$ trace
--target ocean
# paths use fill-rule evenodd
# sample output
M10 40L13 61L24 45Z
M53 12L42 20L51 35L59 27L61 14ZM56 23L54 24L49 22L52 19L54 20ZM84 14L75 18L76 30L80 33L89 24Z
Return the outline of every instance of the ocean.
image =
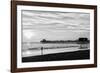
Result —
M90 49L90 44L89 43L79 44L74 42L74 43L69 42L71 43L47 43L33 42L27 43L29 42L23 42L22 45L22 51L21 49L22 53L22 57L36 56L41 55L52 54L56 53L69 52L78 51L82 50L86 50Z

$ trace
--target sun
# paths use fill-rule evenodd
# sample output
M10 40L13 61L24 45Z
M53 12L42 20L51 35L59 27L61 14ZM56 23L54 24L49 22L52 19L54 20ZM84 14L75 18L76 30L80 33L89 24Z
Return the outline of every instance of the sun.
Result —
M31 39L32 37L36 35L35 33L30 30L24 30L24 35L27 39Z

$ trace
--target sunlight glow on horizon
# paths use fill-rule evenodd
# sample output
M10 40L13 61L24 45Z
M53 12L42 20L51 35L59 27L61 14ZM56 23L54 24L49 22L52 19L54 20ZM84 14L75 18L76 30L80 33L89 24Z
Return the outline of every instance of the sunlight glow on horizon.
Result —
M31 39L32 37L36 35L35 33L30 30L24 30L23 35L24 33L24 35L27 39Z

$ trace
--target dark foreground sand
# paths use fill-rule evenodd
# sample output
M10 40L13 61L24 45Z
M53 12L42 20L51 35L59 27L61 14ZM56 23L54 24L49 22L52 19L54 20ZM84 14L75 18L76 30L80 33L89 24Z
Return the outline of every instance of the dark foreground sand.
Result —
M59 61L63 60L61 61L66 60L79 60L86 59L90 59L90 50L80 50L82 51L71 52L67 52L54 54L50 54L38 56L24 57L22 58L22 62L39 62L42 61L40 62L45 61Z

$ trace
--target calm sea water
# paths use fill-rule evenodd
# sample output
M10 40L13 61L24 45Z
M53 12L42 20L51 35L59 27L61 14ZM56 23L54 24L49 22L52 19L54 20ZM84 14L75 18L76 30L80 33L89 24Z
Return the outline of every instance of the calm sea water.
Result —
M22 56L25 57L30 56L34 56L41 55L41 48L43 48L43 49L42 53L45 54L55 53L66 52L75 51L80 50L84 50L85 48L85 50L90 48L89 42L88 44L84 44L70 43L45 43L33 42L29 43L27 42L23 42L22 45Z

